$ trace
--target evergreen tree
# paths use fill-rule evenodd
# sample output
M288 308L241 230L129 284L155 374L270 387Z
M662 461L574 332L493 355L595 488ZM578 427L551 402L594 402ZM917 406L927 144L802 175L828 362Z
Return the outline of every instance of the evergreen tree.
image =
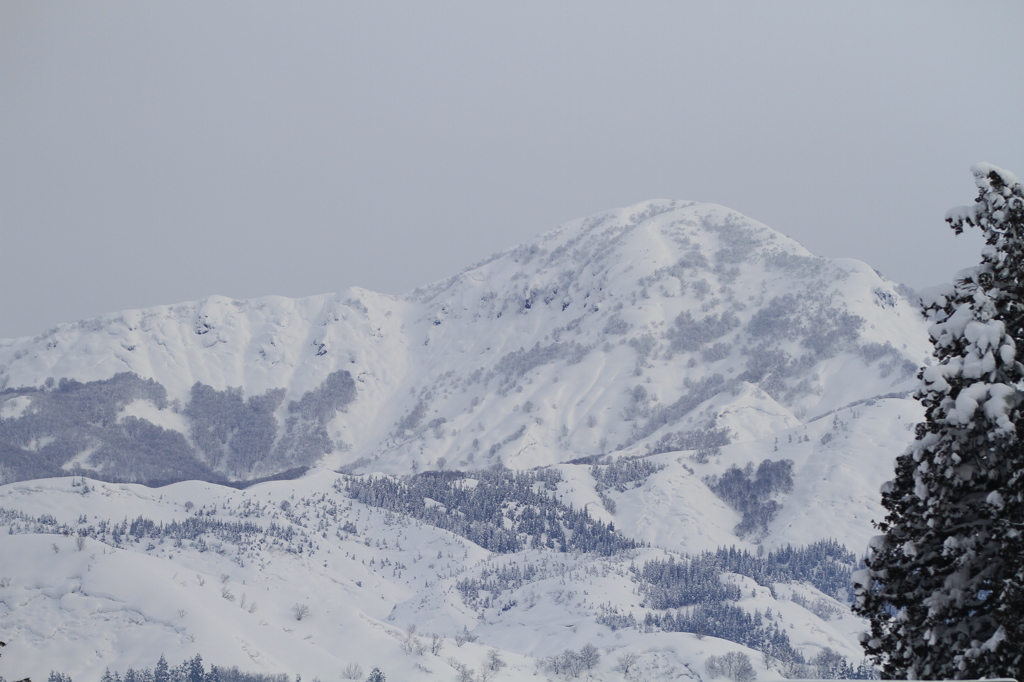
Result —
M155 682L170 682L170 675L169 666L164 655L161 654L154 671L153 678Z
M1024 457L1022 411L1024 407L1024 259L1024 193L1012 174L986 164L972 167L979 193L974 206L951 209L946 218L958 235L966 224L982 229L986 241L980 265L958 274L957 282L921 294L937 363L922 370L916 397L925 408L925 421L917 426L915 442L897 459L895 479L882 487L882 502L888 513L870 547L866 568L854 577L858 597L853 609L871 620L871 630L861 641L886 678L916 679L1019 678L1024 672Z
M384 674L380 669L375 667L372 670L368 678L367 677L367 682L386 682L386 678Z
M196 656L187 663L187 682L204 682L205 676L206 678L201 656L197 653Z

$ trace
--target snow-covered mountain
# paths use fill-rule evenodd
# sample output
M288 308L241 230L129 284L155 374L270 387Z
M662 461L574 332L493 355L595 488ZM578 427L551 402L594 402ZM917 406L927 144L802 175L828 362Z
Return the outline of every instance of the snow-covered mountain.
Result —
M616 451L639 452L699 441L700 433L728 429L731 442L759 440L856 401L907 391L929 348L922 321L898 288L858 261L815 258L792 240L721 206L683 202L652 201L571 223L445 280L396 299L358 289L335 295L238 301L214 296L199 302L127 312L58 327L38 337L0 341L0 482L80 470L113 480L149 482L198 478L252 479L311 464L400 473L439 468L533 467Z
M226 298L120 313L56 328L38 337L0 341L0 502L0 638L7 637L0 675L41 677L54 668L91 680L104 670L153 665L162 651L172 663L197 654L218 665L335 679L350 665L381 666L391 679L483 679L492 647L509 663L493 679L566 679L587 659L592 680L711 678L727 652L746 652L759 677L852 675L861 655L854 636L864 624L846 612L848 575L882 514L876 495L921 413L908 394L931 350L924 323L904 290L859 261L820 259L777 232L719 205L653 200L568 224L444 280L397 298L356 289L338 295L234 301ZM222 485L278 477L240 490ZM308 604L310 616L296 621L294 605ZM601 661L579 653L594 645Z

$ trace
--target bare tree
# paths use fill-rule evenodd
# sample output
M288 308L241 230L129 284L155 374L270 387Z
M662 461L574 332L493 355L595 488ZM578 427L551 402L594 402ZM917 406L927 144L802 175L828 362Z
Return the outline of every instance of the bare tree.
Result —
M418 627L414 624L410 624L405 631L405 636L401 643L401 647L404 652L418 655L422 655L425 651L425 647L416 635Z
M300 621L309 616L310 612L309 606L301 603L297 603L292 606L291 611L294 618L298 621Z
M488 653L486 660L485 667L491 671L497 671L506 666L507 665L500 656L500 652L495 648L491 648Z
M709 656L704 663L709 677L713 678L720 677L725 677L736 682L754 682L756 675L749 658L744 652L729 652L720 656Z
M635 666L639 658L638 654L631 652L620 655L617 659L617 663L614 669L625 675L627 675L631 669Z
M475 676L473 670L460 661L450 656L446 661L448 665L454 669L457 673L457 682L475 682Z
M464 644L468 642L472 643L477 640L478 636L471 634L465 625L462 632L457 634L455 638L456 644L460 647Z
M431 641L430 650L433 655L438 655L443 648L444 640L440 635L436 634L431 634Z
M359 680L363 678L364 672L360 664L356 663L349 663L343 670L340 675L342 679L353 680Z
M597 666L600 660L600 655L596 647L592 644L588 643L581 648L579 654L583 666L586 670L590 670Z
M597 663L593 661L593 654L597 654L595 647L591 653L585 646L583 651L577 652L566 648L561 654L545 659L544 667L555 674L562 674L572 678L578 677L583 670L588 669Z

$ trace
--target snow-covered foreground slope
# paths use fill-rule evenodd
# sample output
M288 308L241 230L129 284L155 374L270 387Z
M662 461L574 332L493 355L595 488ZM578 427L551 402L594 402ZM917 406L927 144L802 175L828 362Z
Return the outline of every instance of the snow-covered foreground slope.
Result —
M709 679L708 658L736 652L747 654L760 679L855 673L862 657L855 635L866 625L848 612L846 587L855 556L837 563L822 557L780 560L755 569L723 560L719 548L748 553L746 561L833 539L858 553L872 533L868 519L882 516L871 492L892 474L885 465L918 416L911 401L892 399L865 403L779 433L779 443L750 441L725 445L702 464L689 452L670 452L608 464L562 464L524 474L538 477L532 488L566 509L585 510L592 523L612 524L635 548L583 551L533 541L523 520L531 502L496 496L455 508L441 491L418 507L387 492L367 505L353 498L360 482L370 498L373 476L344 476L318 467L297 480L261 483L242 491L197 480L156 488L75 478L46 479L0 486L0 632L8 644L0 670L9 679L61 670L77 680L97 679L104 669L151 668L162 653L172 664L200 653L207 664L333 680L350 666L379 667L393 680L457 680L461 665L479 674L494 648L506 663L495 680L570 679L556 661L591 644L600 656L590 680ZM782 505L763 525L737 536L743 514L712 491L713 477L766 460L791 463L792 490L771 495ZM668 559L690 567L706 551L718 562L699 580L665 582L679 591L674 602L645 580L647 563ZM467 517L469 532L497 546L492 529L509 528L523 545L491 551L443 527L445 517L426 517L427 510L451 511L449 518ZM511 471L420 475L421 484L483 490ZM660 619L702 612L713 619L748 617L748 624L668 626ZM584 531L563 515L564 541ZM707 581L736 592L707 594ZM296 621L295 605L308 606L309 615ZM637 660L625 674L619 664L634 654ZM785 645L764 639L781 631ZM823 584L810 576L835 571Z
M707 657L737 650L748 654L761 678L780 677L781 661L768 670L760 653L721 638L632 626L608 627L611 612L643 621L645 614L656 613L635 569L669 554L653 546L609 555L530 549L509 553L489 552L462 537L406 516L359 503L344 492L344 478L319 468L299 480L261 484L241 491L201 482L185 482L158 489L72 478L17 483L0 487L0 522L10 530L0 536L0 630L8 644L0 664L0 676L44 678L54 668L79 680L98 679L103 670L152 667L162 652L172 664L199 653L209 663L252 671L299 673L305 678L336 679L350 664L380 668L394 680L456 679L459 664L479 671L493 647L507 664L495 679L563 679L550 666L550 658L593 645L601 660L590 673L597 680L702 678ZM810 660L826 646L856 663L861 657L852 635L862 626L839 601L802 582L759 583L747 576L725 572L721 584L738 586L736 606L786 635L793 648ZM617 494L623 507L633 507L672 474L668 467L634 489ZM558 495L578 495L589 468L564 472ZM629 675L614 669L625 653L639 656ZM308 615L297 621L295 605L308 607Z

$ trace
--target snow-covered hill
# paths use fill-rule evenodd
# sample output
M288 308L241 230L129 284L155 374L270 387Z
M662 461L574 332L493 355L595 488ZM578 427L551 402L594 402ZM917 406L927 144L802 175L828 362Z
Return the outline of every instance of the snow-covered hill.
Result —
M864 674L855 635L864 624L847 613L848 577L882 513L877 494L921 415L909 393L931 350L924 324L905 291L858 261L820 259L777 232L718 205L654 200L570 223L444 280L397 298L356 289L338 295L234 301L221 296L64 325L38 337L0 341L0 484L0 595L1 676L41 678L54 668L82 681L112 670L153 666L162 652L172 664L198 653L216 665L326 679L379 665L394 680L475 679L564 679L578 672L596 680L709 679L727 652L747 654L759 678ZM509 665L485 673L492 649Z
M209 663L251 671L336 680L349 666L380 667L394 680L455 680L461 665L480 674L493 648L507 664L493 680L564 679L570 675L558 671L558 658L592 645L600 656L590 680L702 679L709 656L745 652L763 680L793 669L781 659L795 651L811 662L827 648L855 665L861 658L853 635L863 626L834 595L806 583L726 571L719 578L736 613L748 613L751 622L725 625L749 640L746 647L718 636L713 623L705 633L673 632L644 623L645 616L669 613L638 569L650 562L686 561L681 555L653 547L606 554L527 549L509 553L488 551L454 533L351 499L337 474L317 468L300 480L260 484L242 491L203 482L185 482L157 489L68 477L18 483L0 487L0 522L12 533L0 535L0 630L8 644L0 664L0 675L43 679L53 669L79 680L98 679L104 670L152 667L161 653L173 664L199 654ZM757 651L773 632L777 659L766 659ZM627 654L637 658L628 674L617 668ZM563 477L561 493L572 496L575 478Z

